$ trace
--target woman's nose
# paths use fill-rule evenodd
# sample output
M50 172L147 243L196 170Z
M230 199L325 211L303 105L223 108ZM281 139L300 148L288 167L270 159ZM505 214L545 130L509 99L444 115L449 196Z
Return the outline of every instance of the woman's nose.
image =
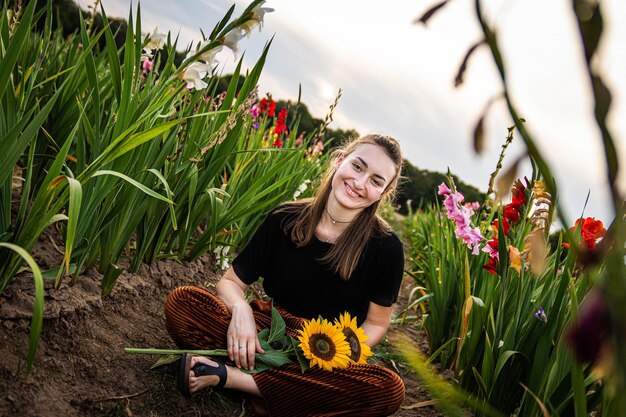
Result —
M353 179L353 185L355 189L362 189L364 186L364 180L365 176L359 176Z

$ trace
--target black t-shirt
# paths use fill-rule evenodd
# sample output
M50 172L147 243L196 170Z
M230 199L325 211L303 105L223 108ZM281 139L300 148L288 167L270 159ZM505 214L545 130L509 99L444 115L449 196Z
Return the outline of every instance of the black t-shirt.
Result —
M273 211L268 214L248 244L232 263L236 275L246 284L251 284L263 276L263 286L266 293L290 313L305 318L316 318L320 316L332 320L346 311L356 318L359 325L365 320L370 302L383 306L390 306L396 301L402 278L404 265L403 245L398 236L393 232L385 236L370 238L350 279L345 281L323 264L320 260L333 245L315 238L312 243L304 247L298 248L285 233L281 224L288 217L296 214Z

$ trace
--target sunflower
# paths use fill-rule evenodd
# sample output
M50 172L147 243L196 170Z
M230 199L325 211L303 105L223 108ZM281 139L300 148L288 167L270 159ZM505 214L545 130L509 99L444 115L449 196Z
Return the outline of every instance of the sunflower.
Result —
M340 315L339 320L335 320L336 325L343 333L350 347L350 354L349 356L352 361L356 363L366 363L367 358L372 355L371 348L364 342L368 340L368 338L361 327L357 327L356 318L357 317L351 318L349 313L345 312L344 314Z
M344 336L343 332L325 319L313 319L305 323L303 329L299 330L300 336L297 336L301 343L299 345L302 350L305 357L310 360L310 365L319 367L330 371L334 368L344 368L348 366L350 362L350 347Z

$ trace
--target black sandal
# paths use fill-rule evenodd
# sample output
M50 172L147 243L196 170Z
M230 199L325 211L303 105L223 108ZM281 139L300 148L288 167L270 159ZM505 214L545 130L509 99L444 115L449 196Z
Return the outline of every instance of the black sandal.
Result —
M216 366L198 362L191 369L194 373L195 376L215 375L219 377L219 383L216 385L211 388L218 389L224 387L227 379L227 372L226 367L222 361L216 358L212 358L210 359L218 364ZM181 360L178 382L179 382L179 390L184 397L189 398L192 396L189 387L189 374L192 355L188 353L183 353Z

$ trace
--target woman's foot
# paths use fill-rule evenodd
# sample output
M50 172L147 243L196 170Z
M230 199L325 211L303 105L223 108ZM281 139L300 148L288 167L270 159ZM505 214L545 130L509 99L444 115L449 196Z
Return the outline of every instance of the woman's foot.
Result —
M182 395L188 398L203 388L211 386L218 388L224 387L228 376L228 372L225 365L221 360L192 355L188 353L183 353L181 357L180 367L178 381L178 388Z
M256 384L252 375L244 372L237 368L227 366L218 358L215 359L201 356L195 356L188 353L182 353L178 382L178 388L182 395L186 397L190 397L194 394L208 387L221 388L225 386L228 388L237 390L260 397L262 396Z
M194 367L199 364L206 365L211 369L219 369L221 363L218 362L210 358L201 356L192 356L189 369L189 390L191 394L193 394L209 387L214 387L218 385L221 379L220 375L216 373L197 376L194 371ZM226 368L224 379L224 383L226 383L228 372Z

